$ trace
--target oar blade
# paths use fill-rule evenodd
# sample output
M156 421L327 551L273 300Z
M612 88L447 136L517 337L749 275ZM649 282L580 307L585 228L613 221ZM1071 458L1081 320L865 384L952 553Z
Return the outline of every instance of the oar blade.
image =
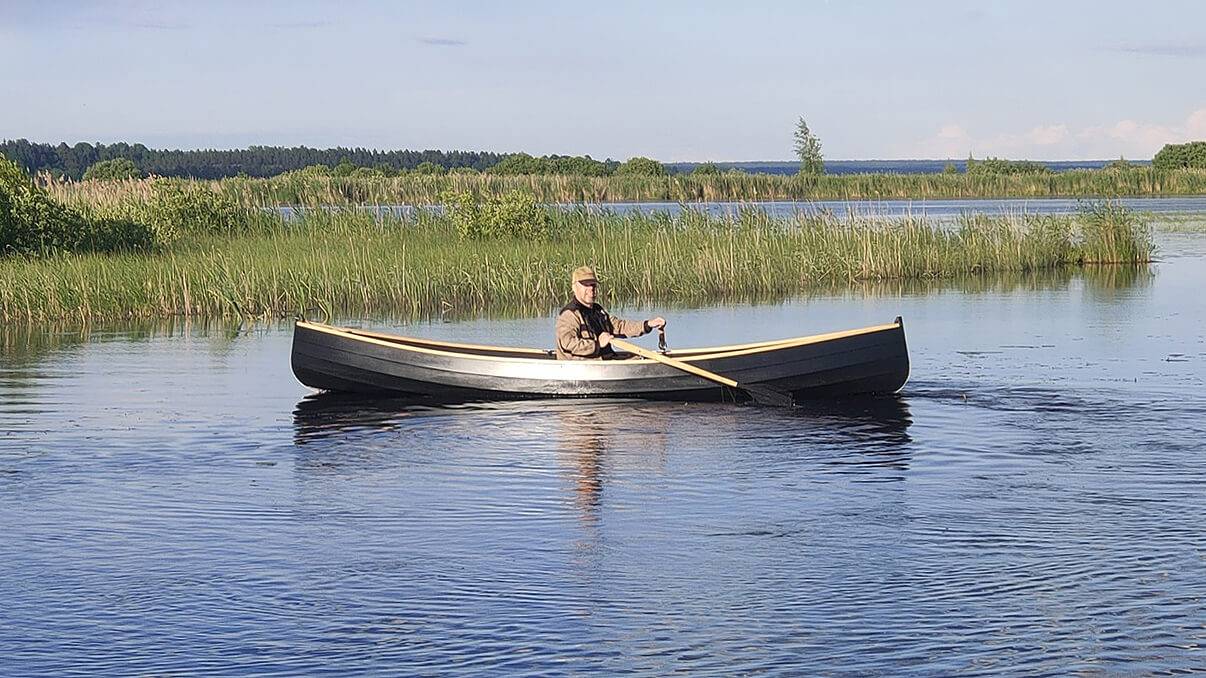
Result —
M789 408L795 406L795 401L792 395L788 392L764 385L747 385L743 384L739 387L746 391L757 404L772 407L785 407Z

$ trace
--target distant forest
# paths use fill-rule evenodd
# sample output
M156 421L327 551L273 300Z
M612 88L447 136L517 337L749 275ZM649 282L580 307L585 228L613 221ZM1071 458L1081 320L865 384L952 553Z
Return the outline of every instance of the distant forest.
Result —
M235 150L164 150L150 149L141 144L114 143L110 144L80 142L73 145L32 143L24 139L0 142L0 153L32 173L47 171L76 180L81 179L86 169L96 162L121 158L130 159L142 173L170 177L186 177L216 179L244 174L255 177L267 177L320 164L333 167L344 160L359 167L412 171L425 161L449 169L464 167L481 171L500 162L506 156L497 153L470 151L405 150L382 151L359 148L316 149L305 147L254 146Z

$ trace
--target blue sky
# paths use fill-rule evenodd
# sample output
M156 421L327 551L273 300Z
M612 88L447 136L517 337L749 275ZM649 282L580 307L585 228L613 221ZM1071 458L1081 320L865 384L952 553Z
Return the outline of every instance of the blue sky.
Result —
M793 122L804 115L831 159L981 157L989 155L1029 159L1148 158L1164 144L1206 137L1206 3L1189 1L1106 2L606 2L95 2L6 0L0 20L0 137L44 141L139 141L154 147L231 148L254 144L458 149L576 154L622 159L639 154L671 161L790 159Z

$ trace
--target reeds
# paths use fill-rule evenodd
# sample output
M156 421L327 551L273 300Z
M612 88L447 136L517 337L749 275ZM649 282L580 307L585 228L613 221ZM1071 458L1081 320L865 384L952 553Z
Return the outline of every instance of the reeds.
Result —
M869 174L804 176L728 173L714 176L672 175L667 177L501 176L486 174L410 175L399 177L321 177L292 174L266 179L242 178L197 182L245 207L438 204L449 191L493 196L521 190L546 203L586 203L628 201L704 202L711 201L941 199L1015 197L1099 197L1206 194L1206 169L1163 170L1141 167L1125 170L1087 170L1034 174ZM150 179L109 182L62 182L42 180L53 196L68 203L102 204L121 201L127 194L151 194Z
M1071 217L967 216L953 227L917 218L895 221L865 217L797 216L780 220L754 208L724 218L689 210L678 216L600 213L583 209L551 211L552 235L545 239L461 239L451 219L428 211L380 220L361 210L308 210L298 219L237 234L192 234L164 253L68 254L43 258L0 258L0 319L36 321L185 316L273 316L317 309L414 317L520 310L542 313L565 301L568 271L584 262L598 267L610 301L694 302L796 294L822 284L935 278L998 271L1037 271L1093 262L1145 262L1151 257L1150 234L1130 213L1117 207Z

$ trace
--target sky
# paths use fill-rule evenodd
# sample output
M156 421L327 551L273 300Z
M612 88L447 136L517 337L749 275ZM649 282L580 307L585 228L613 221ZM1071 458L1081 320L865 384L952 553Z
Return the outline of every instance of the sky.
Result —
M1149 158L1165 144L1206 138L1206 3L1194 0L1100 1L716 2L543 2L375 2L367 0L263 2L0 0L0 138L42 142L140 142L155 148L237 148L255 145L428 149L571 154L622 160L639 154L665 161L789 160L796 119L804 117L829 159L873 159L999 157L1034 160Z

